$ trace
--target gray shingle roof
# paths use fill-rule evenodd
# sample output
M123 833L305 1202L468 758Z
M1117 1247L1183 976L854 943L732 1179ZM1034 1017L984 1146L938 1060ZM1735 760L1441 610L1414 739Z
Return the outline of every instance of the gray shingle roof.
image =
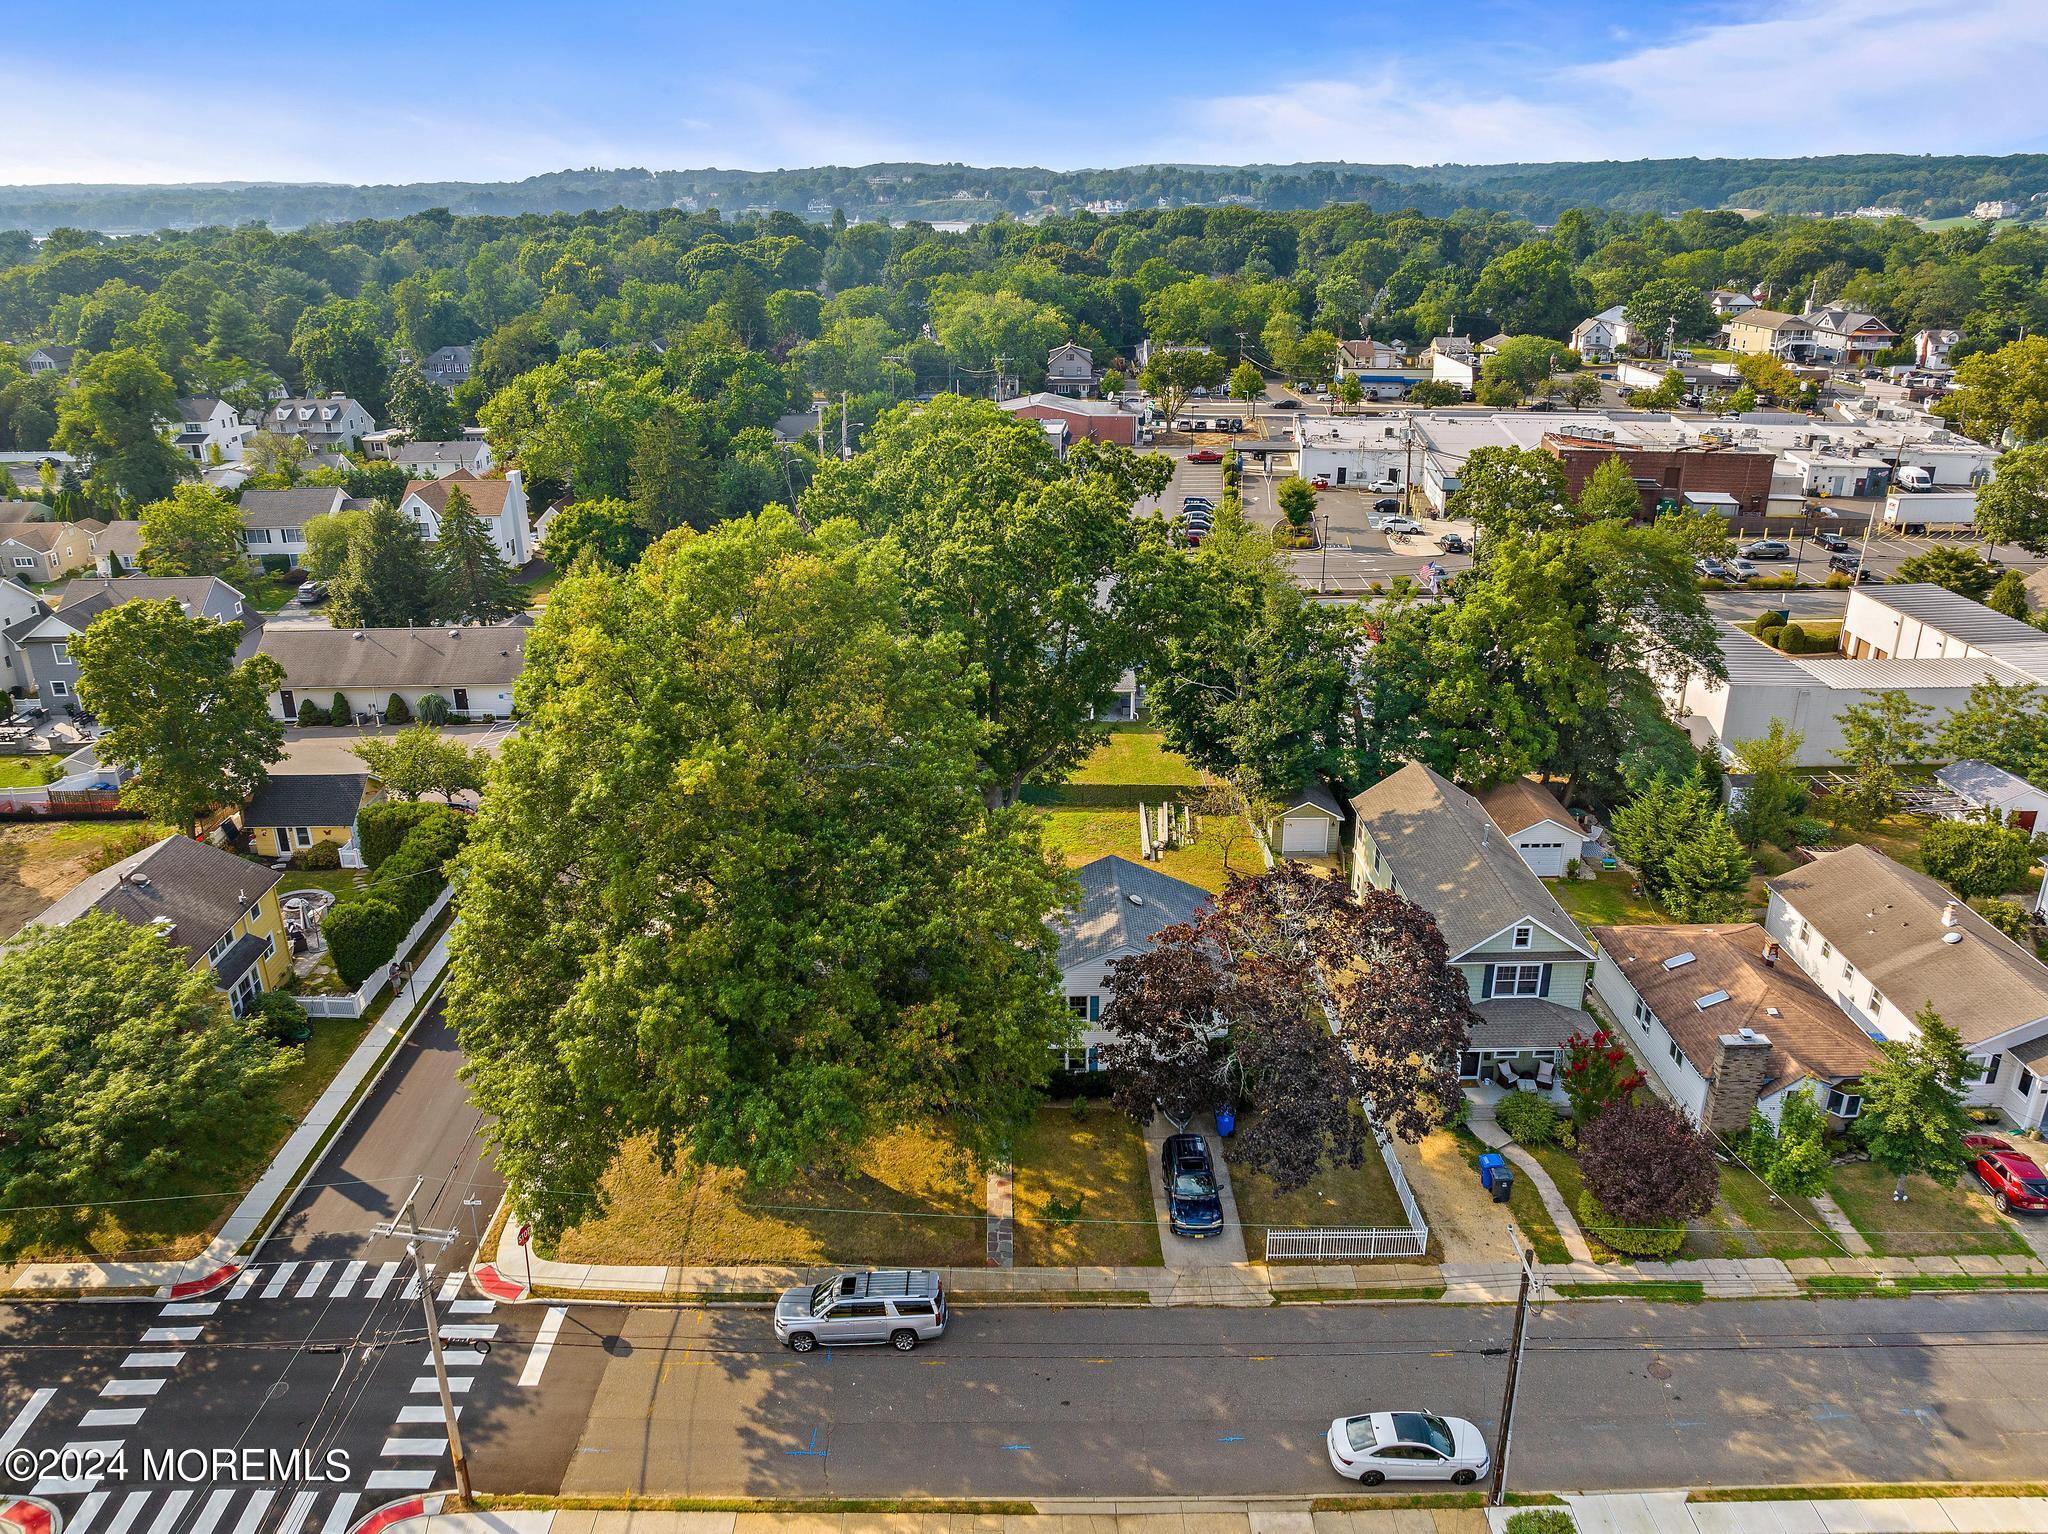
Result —
M228 949L214 968L217 983L224 989L232 987L261 957L266 947L266 939L251 933L246 933Z
M1556 1048L1561 1050L1574 1032L1589 1033L1592 1023L1587 1014L1552 1001L1533 998L1493 999L1474 1004L1479 1023L1471 1030L1468 1047L1475 1050Z
M1929 1001L1966 1043L1977 1043L2048 1016L2048 969L1960 901L1955 901L1956 927L1944 928L1941 917L1954 897L1941 884L1859 844L1823 855L1767 882L1865 978L1909 1016ZM1951 930L1962 935L1953 945L1942 940Z
M1434 915L1453 960L1526 918L1541 924L1566 944L1583 947L1583 936L1476 799L1426 766L1412 762L1351 800L1360 832L1369 836L1392 870L1401 893Z
M273 774L252 797L240 817L243 827L349 826L354 822L366 789L367 773L341 773L337 774Z
M445 628L378 628L355 630L283 624L266 629L259 648L282 665L289 687L301 691L388 689L402 687L505 687L516 681L522 668L527 629L516 625L474 625Z
M240 501L243 525L252 528L299 528L315 516L328 514L340 509L346 498L344 490L337 486L303 486L283 489L245 490Z
M63 925L94 909L107 910L136 926L148 926L161 917L170 921L169 940L197 961L230 928L252 902L274 888L283 874L206 844L175 834L86 878L36 916L35 924L52 927Z
M1170 926L1191 922L1212 900L1208 891L1117 855L1108 855L1075 870L1083 892L1077 905L1051 923L1060 934L1058 962L1062 970L1125 952L1143 952L1157 933Z

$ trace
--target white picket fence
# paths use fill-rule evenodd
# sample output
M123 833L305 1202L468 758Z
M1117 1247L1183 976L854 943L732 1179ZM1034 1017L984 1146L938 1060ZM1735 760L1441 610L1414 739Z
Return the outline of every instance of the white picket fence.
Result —
M300 995L298 999L309 1016L351 1018L362 1017L390 981L398 959L409 953L447 906L454 892L450 884L444 888L398 945L391 960L368 976L355 992L341 995ZM432 978L429 970L437 967L434 955L430 955L414 978L416 986L424 987ZM445 945L437 952L445 959Z
M1423 1256L1428 1248L1428 1226L1398 1160L1390 1138L1375 1123L1373 1127L1375 1143L1408 1222L1406 1228L1326 1228L1268 1229L1265 1240L1265 1261L1300 1260L1336 1262Z

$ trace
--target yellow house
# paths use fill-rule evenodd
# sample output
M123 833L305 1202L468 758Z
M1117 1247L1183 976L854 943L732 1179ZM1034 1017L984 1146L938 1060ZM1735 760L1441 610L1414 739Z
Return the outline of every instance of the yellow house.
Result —
M356 818L366 793L368 774L273 774L251 799L239 817L243 829L249 833L252 851L260 856L284 856L327 842L352 852L356 841Z
M197 965L207 965L239 1015L263 992L281 986L291 969L291 952L275 890L282 873L206 844L175 834L85 879L34 918L39 926L62 926L94 909L108 911L135 925L155 927Z

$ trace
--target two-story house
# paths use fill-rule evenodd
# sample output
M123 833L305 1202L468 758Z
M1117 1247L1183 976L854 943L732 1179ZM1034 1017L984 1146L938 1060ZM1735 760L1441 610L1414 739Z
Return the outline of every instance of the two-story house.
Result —
M174 446L196 463L206 463L213 460L216 448L220 462L232 462L241 459L244 441L253 429L242 422L238 411L223 400L209 396L183 397L178 400L179 418L172 428L171 440Z
M1092 351L1070 339L1049 351L1046 369L1046 391L1076 397L1085 397L1093 393L1100 377L1093 364Z
M1811 323L1803 317L1757 307L1728 317L1724 328L1728 349L1741 354L1773 356L1787 362L1806 362L1814 360L1816 354L1814 330Z
M27 372L31 374L67 373L78 350L75 346L52 344L43 344L30 349L25 356L24 363Z
M1876 354L1899 342L1899 335L1875 316L1840 304L1831 304L1810 311L1802 317L1812 331L1814 359L1859 367L1867 365Z
M295 486L287 489L245 490L240 501L245 552L252 563L260 564L265 558L284 559L291 568L302 564L305 552L305 527L313 518L343 510L351 504L344 489L338 486Z
M2048 968L1935 881L1865 846L1853 844L1771 879L1764 928L1783 950L1870 1038L1909 1041L1917 1035L1916 1013L1930 1005L1960 1036L1979 1073L1970 1090L1970 1104L1995 1108L2021 1129L2039 1128L2048 1110Z
M420 371L428 382L451 391L469 379L474 367L474 346L466 344L442 346L429 354L420 365Z
M1444 938L1450 962L1463 973L1480 1022L1460 1063L1461 1079L1478 1081L1502 1064L1525 1076L1543 1062L1559 1063L1571 1034L1594 1030L1582 1006L1595 951L1477 799L1427 767L1411 762L1353 799L1352 889L1389 888L1431 914Z
M293 397L273 402L266 410L261 423L265 430L301 438L317 450L353 451L362 436L377 429L375 420L361 404L340 393L319 397Z
M1168 927L1193 922L1211 902L1210 892L1135 861L1109 854L1074 871L1082 892L1076 904L1048 921L1060 939L1057 961L1062 977L1062 993L1075 1018L1077 1034L1065 1051L1061 1068L1069 1071L1098 1070L1098 1049L1111 1035L1100 1023L1108 995L1107 972L1117 960L1147 952L1155 936Z
M197 967L205 964L239 1016L261 995L282 985L291 969L290 946L274 891L283 874L210 845L175 834L86 878L36 916L34 924L57 928L96 910L109 912L134 925L154 928Z
M187 614L243 624L244 634L238 654L243 657L254 652L262 620L239 591L214 577L165 577L129 576L110 579L88 577L70 581L57 593L47 613L10 631L20 650L28 676L45 706L66 707L75 699L78 671L69 646L101 613L130 600L176 600Z
M0 575L28 583L44 584L94 563L87 532L76 523L37 519L0 522Z
M453 490L459 486L474 512L485 520L501 557L515 569L527 563L534 555L534 540L521 473L515 469L498 478L480 478L467 468L458 468L437 478L411 480L397 510L412 520L427 541L438 541L441 517Z
M17 635L24 635L50 611L47 605L34 591L11 579L0 577L0 688L13 696L23 696L34 684L26 659L19 645Z
M1628 355L1635 341L1634 329L1626 318L1624 305L1615 305L1580 322L1571 332L1570 345L1585 362L1606 363L1618 356Z
M392 447L386 456L406 470L413 480L433 480L458 472L465 472L480 478L489 474L495 465L495 459L487 440L462 438L443 441L408 441Z

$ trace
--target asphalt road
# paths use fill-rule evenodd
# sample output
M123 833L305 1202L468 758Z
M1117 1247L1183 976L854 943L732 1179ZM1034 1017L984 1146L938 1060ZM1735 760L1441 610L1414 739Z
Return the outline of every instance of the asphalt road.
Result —
M1313 1494L1342 1490L1320 1448L1329 1420L1352 1411L1419 1405L1498 1428L1510 1315L1504 1307L1295 1306L1260 1310L960 1309L946 1338L911 1355L844 1349L798 1358L774 1347L763 1313L634 1310L621 1329L563 1488L567 1494L1078 1496ZM1509 1481L1523 1490L2032 1477L2048 1459L2048 1313L2038 1296L1957 1296L1906 1301L1722 1303L1696 1307L1576 1303L1543 1307L1532 1321Z

